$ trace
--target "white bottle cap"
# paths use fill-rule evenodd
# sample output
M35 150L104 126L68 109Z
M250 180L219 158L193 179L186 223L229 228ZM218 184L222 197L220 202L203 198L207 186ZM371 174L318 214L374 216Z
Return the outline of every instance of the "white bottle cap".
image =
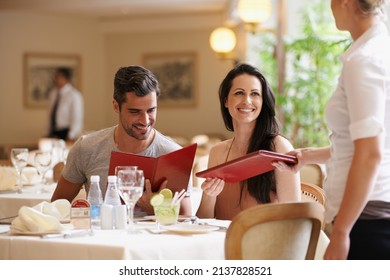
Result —
M93 175L90 177L90 181L93 182L99 182L100 180L100 176L98 175Z
M113 175L109 175L111 176L108 176L108 183L116 183L117 181L117 176Z

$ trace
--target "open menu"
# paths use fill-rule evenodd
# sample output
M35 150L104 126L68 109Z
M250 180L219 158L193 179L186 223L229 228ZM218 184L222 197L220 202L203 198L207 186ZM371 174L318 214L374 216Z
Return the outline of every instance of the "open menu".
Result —
M183 189L187 189L192 170L195 155L197 147L196 143L180 149L160 156L161 157L150 157L127 153L112 151L111 155L108 175L115 175L115 166L138 166L138 168L144 171L145 178L150 180L153 192L157 192L161 185L166 179L168 180L167 187L173 191L179 192Z
M298 162L295 156L288 155L264 150L260 150L248 154L244 156L224 163L220 165L215 166L206 170L198 172L195 174L197 177L208 178L220 178L229 183L233 183L241 181L261 174L276 169L271 163L275 161L283 161L289 164L294 164Z

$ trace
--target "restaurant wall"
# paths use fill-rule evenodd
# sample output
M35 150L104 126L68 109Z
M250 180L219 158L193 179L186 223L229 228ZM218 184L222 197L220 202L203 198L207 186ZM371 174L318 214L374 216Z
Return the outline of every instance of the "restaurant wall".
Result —
M206 27L194 17L192 22L187 20L187 25L182 25L176 21L165 23L165 28L161 29L164 23L148 26L137 23L128 25L134 29L119 30L124 26L123 21L114 23L88 18L16 12L0 12L0 145L15 145L34 144L44 135L47 113L45 109L26 108L23 103L23 56L24 52L63 53L78 54L82 57L81 89L85 103L85 113L84 130L91 131L116 124L117 118L112 109L113 78L118 67L133 64L142 64L142 57L144 53L192 51L197 54L198 64L197 74L198 78L196 105L189 108L159 108L156 128L167 134L184 136L188 138L200 133L218 133L227 134L220 116L217 92L219 84L228 70L233 66L232 61L220 61L209 47L208 39L213 27L221 22L218 17L215 22L203 19L203 22L209 22ZM140 25L144 28L133 28Z
M45 134L45 125L47 118L47 113L46 109L26 108L23 103L23 54L28 52L76 54L81 57L81 88L85 101L85 128L90 131L106 126L106 121L105 76L105 64L103 36L97 27L97 22L93 19L56 15L15 12L1 12L0 14L0 145L15 145L34 144Z
M201 133L219 133L229 136L223 124L220 114L217 93L219 84L227 72L233 65L232 61L218 60L208 45L209 35L213 28L221 24L223 20L221 15L192 16L184 15L177 17L159 18L154 16L149 18L136 18L132 21L124 20L101 20L89 18L42 14L0 11L0 145L9 144L34 144L43 135L47 116L46 110L25 108L23 104L23 53L28 52L66 53L79 54L82 59L82 81L81 88L85 101L85 131L91 131L115 124L117 116L113 112L111 103L113 88L112 84L114 75L119 66L142 63L142 56L146 53L194 51L198 58L198 86L196 106L187 108L159 108L156 127L164 133L188 137ZM290 6L290 1L287 1L289 11L287 28L290 35L294 33L293 27L298 25L297 17L293 15L298 9ZM386 24L390 27L389 20Z
M120 34L111 34L106 36L106 45L108 66L107 80L112 81L115 73L120 66L135 64L144 64L142 59L145 54L156 54L188 52L192 52L196 54L197 58L197 81L196 102L195 106L189 107L168 107L159 106L158 110L156 128L169 135L182 136L189 138L197 134L206 133L210 133L227 134L222 120L219 107L218 90L219 85L227 72L233 65L233 61L222 61L217 58L210 48L208 42L209 36L212 30L207 29L205 30L177 31L166 31ZM110 82L108 91L113 92L113 87ZM113 121L118 117L112 113L112 119Z

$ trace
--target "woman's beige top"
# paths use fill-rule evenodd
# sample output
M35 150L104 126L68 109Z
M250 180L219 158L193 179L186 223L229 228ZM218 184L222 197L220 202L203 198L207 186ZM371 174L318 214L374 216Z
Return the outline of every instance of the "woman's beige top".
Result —
M228 220L232 220L234 216L243 210L254 206L258 205L257 201L249 193L245 186L243 193L243 197L240 204L240 193L241 189L240 187L240 183L225 183L224 189L222 191L216 198L215 211L215 215L216 219Z
M215 218L223 220L232 220L234 216L243 210L255 206L259 204L254 197L250 195L245 185L242 195L241 204L240 201L240 197L241 189L240 182L236 183L226 183L221 193L217 196L216 200L215 209ZM225 162L227 161L234 141L233 139L226 156ZM277 202L277 198L275 194L271 193L271 202Z

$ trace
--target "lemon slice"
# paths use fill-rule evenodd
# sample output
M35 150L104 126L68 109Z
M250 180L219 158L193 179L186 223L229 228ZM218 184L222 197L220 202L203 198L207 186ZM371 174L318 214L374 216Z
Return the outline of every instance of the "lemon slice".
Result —
M164 199L169 200L167 199L171 199L173 198L173 194L171 190L167 188L165 188L163 189L158 193L164 196Z
M160 205L162 204L164 200L164 196L163 195L159 193L160 194L157 194L153 195L151 199L150 198L150 203L153 207L156 206Z

